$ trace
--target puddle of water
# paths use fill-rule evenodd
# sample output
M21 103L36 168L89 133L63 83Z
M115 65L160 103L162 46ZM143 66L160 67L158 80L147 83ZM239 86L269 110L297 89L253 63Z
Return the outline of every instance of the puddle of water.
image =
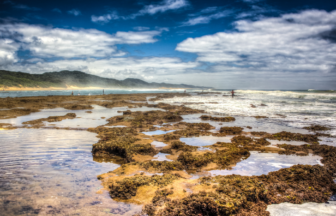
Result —
M151 136L154 135L160 135L170 133L175 131L176 130L165 131L159 130L155 130L157 131L143 132L142 131L143 134Z
M230 127L234 126L243 127L243 131L247 132L256 131L262 131L270 133L277 133L282 131L286 131L296 133L309 134L308 130L287 126L282 122L278 120L274 119L257 119L253 117L250 117L232 116L236 118L236 121L230 122L220 122L207 120L205 121L200 119L200 116L205 115L210 115L208 114L204 113L202 114L198 114L182 115L183 121L185 122L192 123L196 123L200 122L204 123L208 123L216 128L216 129L211 132L218 132L218 131L221 127L230 126ZM211 114L211 116L220 117L224 117L220 115ZM250 125L253 129L249 129L245 127Z
M111 215L112 212L124 213L124 215L132 215L136 212L141 212L141 206L119 203L112 200L106 190L101 194L96 194L97 191L102 188L101 183L97 178L97 175L111 171L121 166L112 162L106 163L99 163L94 161L91 154L92 145L98 141L96 134L85 131L55 130L39 129L15 129L17 130L0 131L1 142L0 163L0 196L2 200L0 203L0 209L1 215L30 215L34 214L47 215Z
M188 145L195 146L205 146L212 145L218 142L222 142L231 143L231 139L235 136L215 137L217 136L202 136L198 137L182 138L180 138L180 141L184 142Z
M325 203L317 203L307 202L309 203L297 204L285 203L268 205L267 210L268 211L270 212L271 216L324 216L332 216L336 215L336 202L329 202L329 204Z
M267 139L267 141L268 141L272 144L267 147L278 147L275 145L279 144L283 144L294 145L303 145L308 143L301 141L292 141L272 140Z
M117 128L120 127L118 128L122 127L126 127L128 126L121 125L117 125L115 126L105 126L103 127L112 128Z
M240 162L231 170L216 170L208 171L213 175L229 175L234 174L248 176L267 174L272 171L276 171L282 168L287 168L297 164L310 165L317 165L315 164L324 165L320 161L322 157L310 154L307 156L285 155L280 155L276 153L265 153L251 152L250 157L245 160Z
M29 115L17 117L18 118L0 120L0 123L8 123L12 124L16 126L22 126L22 123L26 121L34 120L42 118L46 118L50 116L62 116L68 113L75 113L78 118L72 119L66 119L59 122L46 122L46 126L52 127L53 126L57 127L84 128L96 127L107 123L106 119L110 118L114 116L122 115L122 113L118 113L118 111L124 111L128 110L135 111L146 111L159 110L163 111L162 109L145 107L131 108L125 107L121 107L107 108L100 106L96 105L92 105L95 109L91 109L92 113L85 113L89 110L67 110L63 108L49 109L42 110L41 112L33 113ZM103 119L100 117L106 117Z
M336 147L336 138L332 137L317 137L321 140L319 141L320 145L327 145Z
M166 155L170 155L168 154L163 153L159 153L153 157L155 158L151 160L156 161L173 161L171 160L166 158Z
M162 142L154 141L152 143L150 143L156 147L164 147L168 145Z

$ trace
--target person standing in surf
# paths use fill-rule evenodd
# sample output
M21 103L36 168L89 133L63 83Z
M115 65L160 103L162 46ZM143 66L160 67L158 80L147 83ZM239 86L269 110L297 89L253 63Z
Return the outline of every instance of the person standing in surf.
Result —
M231 91L232 97L233 99L234 96L234 92L235 94L234 90Z

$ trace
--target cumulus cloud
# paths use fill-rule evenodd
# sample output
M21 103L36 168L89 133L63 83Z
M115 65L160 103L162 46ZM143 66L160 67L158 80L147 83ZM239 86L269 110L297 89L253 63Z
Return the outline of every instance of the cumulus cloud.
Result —
M111 12L113 13L102 15L103 16L98 16L92 15L91 17L91 21L97 23L104 24L108 23L112 20L117 20L121 18L117 15L117 13L115 12Z
M195 17L190 18L181 25L184 26L191 26L200 24L204 24L208 23L212 20L218 19L232 15L232 13L235 11L231 10L223 10L225 11L220 11L216 13L208 15L202 15Z
M16 62L18 60L16 55L16 51L19 49L19 45L13 40L9 39L0 39L0 65L1 67L9 65Z
M183 62L180 58L160 57L152 57L142 58L124 57L125 53L117 49L116 44L131 44L152 43L156 41L154 37L160 35L163 30L150 31L118 32L114 34L110 34L92 29L84 29L72 30L25 24L16 24L9 23L0 25L0 68L5 70L18 71L33 73L41 73L49 71L72 70L78 70L101 76L121 79L129 77L151 80L162 75L183 73L187 70L198 66L199 62ZM17 55L18 50L26 50L30 52L31 59L20 59Z
M71 9L73 10L69 10L68 13L69 14L76 16L77 16L81 15L81 11L77 9Z
M167 11L170 10L174 10L182 8L187 6L190 4L185 0L165 0L158 4L157 5L151 4L152 5L147 5L142 9L138 12L127 16L121 16L117 15L117 12L114 12L107 14L99 16L93 15L91 17L91 21L96 23L105 24L113 20L123 19L124 20L134 19L137 17L147 15L145 14L153 15L160 12L162 13Z
M130 77L136 78L135 77L149 80L154 77L162 75L183 73L185 70L196 67L200 64L196 62L183 62L178 58L161 57L141 58L136 58L129 57L125 58L110 58L106 59L68 60L62 60L50 62L40 62L33 64L16 64L8 65L5 69L16 71L21 71L33 73L40 73L48 71L73 70L77 70L87 72L91 74L107 77L122 79Z
M164 0L164 1L157 5L149 5L145 6L142 10L140 10L138 14L141 15L146 14L150 14L152 15L160 12L164 12L169 10L173 10L180 9L180 8L188 6L188 2L185 0Z
M161 31L118 32L115 34L108 34L104 32L93 29L86 29L72 30L25 24L2 24L0 27L0 33L3 39L1 39L2 43L7 46L3 47L1 46L0 51L9 53L17 51L19 47L30 52L33 57L50 58L54 57L65 58L86 58L90 57L95 58L100 58L112 56L119 56L123 54L122 52L118 51L115 45L118 44L132 44L151 43L156 42L155 36L160 35ZM9 60L11 55L10 54L2 54ZM15 36L15 41L11 39ZM6 47L13 47L13 49L7 48ZM8 40L11 40L9 44Z
M336 11L328 12L320 10L307 10L299 13L286 14L279 17L271 18L266 18L255 21L242 20L235 22L236 32L222 32L197 38L189 38L177 45L176 50L185 52L189 52L198 54L197 61L210 62L217 65L213 67L216 71L247 72L255 71L284 72L330 72L335 69L336 55L336 42L321 36L330 33L336 29Z

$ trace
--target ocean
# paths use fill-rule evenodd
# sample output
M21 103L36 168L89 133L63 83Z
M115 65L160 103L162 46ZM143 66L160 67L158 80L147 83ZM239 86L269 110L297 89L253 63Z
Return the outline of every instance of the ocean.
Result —
M269 121L273 121L295 128L301 128L316 124L326 126L332 129L327 133L336 136L336 91L317 91L313 90L301 91L281 91L275 90L271 91L253 90L235 90L236 96L232 98L230 90L216 90L215 94L198 94L194 93L192 97L178 97L165 99L159 102L174 104L184 104L188 107L205 110L207 113L218 114L228 116L265 116L269 118ZM333 144L336 146L336 139L323 137L321 144ZM254 109L252 105L256 107Z

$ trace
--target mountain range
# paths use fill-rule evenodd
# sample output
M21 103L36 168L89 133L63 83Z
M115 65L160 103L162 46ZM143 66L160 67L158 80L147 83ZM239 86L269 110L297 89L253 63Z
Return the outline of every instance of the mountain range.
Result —
M46 72L42 74L34 74L19 72L15 72L3 70L0 70L0 87L3 88L9 87L34 88L47 88L51 87L66 88L70 86L83 87L115 88L210 88L183 84L170 84L166 83L146 82L140 79L128 78L123 80L119 80L110 78L105 78L94 75L89 74L79 71L70 71L50 72Z

